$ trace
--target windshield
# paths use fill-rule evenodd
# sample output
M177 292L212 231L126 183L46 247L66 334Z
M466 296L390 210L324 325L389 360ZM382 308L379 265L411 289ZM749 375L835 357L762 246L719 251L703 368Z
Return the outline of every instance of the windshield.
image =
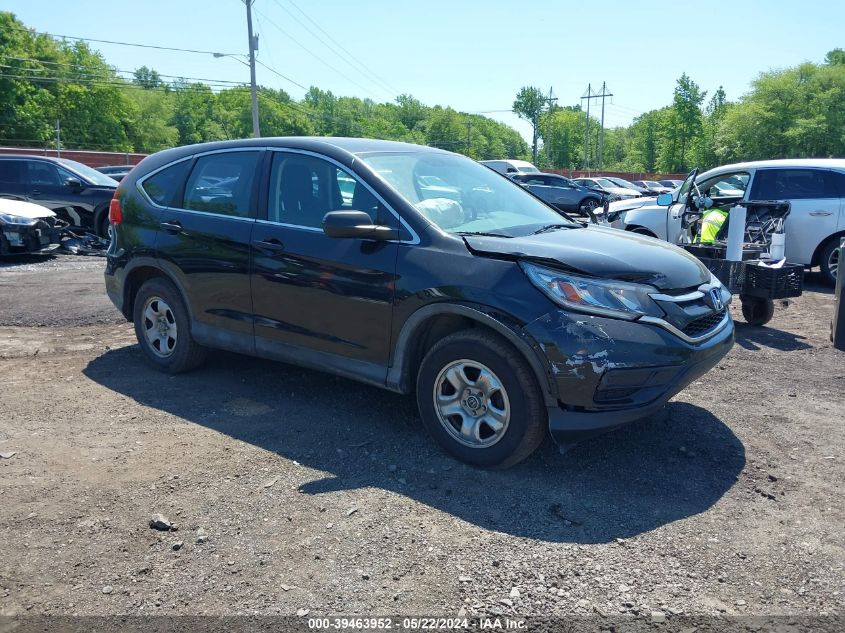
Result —
M645 181L645 185L649 187L655 187L659 188L663 186L659 183L655 181Z
M391 152L359 155L361 159L425 217L445 231L452 233L482 233L505 237L525 236L549 225L576 225L526 191L523 187L470 159L458 155L429 152ZM432 178L438 183L438 187L431 187Z
M612 181L619 186L627 188L636 189L636 185L626 180L619 178L613 178ZM607 179L610 180L612 179Z
M72 169L91 183L95 185L114 187L118 187L118 182L107 175L100 172L79 162L67 159L58 159L62 164Z
M522 173L540 173L539 169L533 166L517 166L517 170Z
M613 188L617 187L617 185L611 181L608 180L604 178L599 178L595 179L596 184L597 182L600 186L605 187Z

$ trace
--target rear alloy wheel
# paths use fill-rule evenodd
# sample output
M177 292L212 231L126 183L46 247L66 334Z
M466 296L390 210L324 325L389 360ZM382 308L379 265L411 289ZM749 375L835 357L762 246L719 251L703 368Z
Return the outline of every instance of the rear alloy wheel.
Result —
M835 285L840 261L839 245L840 241L840 237L834 237L826 243L820 254L820 268L825 282L831 285Z
M586 212L590 212L595 210L600 205L600 201L596 198L590 197L582 201L579 207L581 211Z
M156 278L146 281L140 288L135 298L133 319L138 342L147 357L158 369L170 373L177 373L187 371L200 365L206 358L207 350L195 342L191 335L189 317L183 301L178 291L170 281L163 278Z
M545 436L546 414L542 397L531 369L524 357L502 338L485 330L466 330L447 336L432 347L421 364L417 380L417 401L423 422L429 432L442 448L459 460L476 466L505 468L518 463L534 452Z

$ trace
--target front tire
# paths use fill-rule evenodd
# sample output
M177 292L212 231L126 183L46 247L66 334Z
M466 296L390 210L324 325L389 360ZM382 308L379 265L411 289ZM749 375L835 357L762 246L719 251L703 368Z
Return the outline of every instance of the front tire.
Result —
M462 462L481 467L507 468L525 459L533 453L545 437L547 417L542 397L532 371L525 358L498 335L482 330L464 330L447 336L434 345L422 361L417 378L417 401L421 417L428 432L445 451Z
M832 237L824 246L820 254L820 267L824 281L831 285L835 285L840 261L840 255L839 251L840 237Z
M134 302L133 318L137 340L144 353L156 368L167 373L178 373L188 371L197 367L205 361L207 354L207 349L199 345L193 340L190 329L190 319L182 297L172 282L163 278L153 278L143 284L136 295Z

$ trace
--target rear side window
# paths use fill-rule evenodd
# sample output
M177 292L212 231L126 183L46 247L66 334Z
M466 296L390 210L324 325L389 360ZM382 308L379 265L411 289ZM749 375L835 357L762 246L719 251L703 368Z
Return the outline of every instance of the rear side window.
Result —
M771 170L759 170L756 175L753 188L752 197L759 200L800 199L814 199L837 198L838 194L832 172L819 169L775 169Z
M183 208L230 216L250 217L250 204L259 153L254 151L224 152L198 157L185 188Z
M184 160L167 167L152 176L144 180L142 187L146 193L154 203L163 206L174 206L176 197L179 192L191 162L190 160Z
M61 185L61 181L58 169L54 164L37 161L29 161L28 166L29 178L30 184L34 185L53 186L57 186Z
M23 161L13 160L0 160L0 182L14 184L22 184L26 181L25 177L25 164Z

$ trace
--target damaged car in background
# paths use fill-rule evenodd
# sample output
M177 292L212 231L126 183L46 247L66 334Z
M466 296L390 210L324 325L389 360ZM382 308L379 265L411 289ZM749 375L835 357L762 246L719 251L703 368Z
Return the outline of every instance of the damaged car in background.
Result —
M51 252L60 246L63 231L66 226L65 222L57 218L55 213L48 209L39 205L25 202L0 198L0 256Z
M174 374L200 366L210 348L220 348L327 371L396 392L415 395L423 424L443 449L459 460L482 467L508 467L528 457L549 433L562 447L650 415L721 360L734 343L734 325L726 306L732 296L696 258L672 245L613 229L574 221L509 179L464 156L418 145L356 138L255 138L180 147L149 156L121 182L110 208L111 235L104 280L108 296L135 329L140 348L153 367ZM205 199L203 181L210 174L227 179L215 198Z

